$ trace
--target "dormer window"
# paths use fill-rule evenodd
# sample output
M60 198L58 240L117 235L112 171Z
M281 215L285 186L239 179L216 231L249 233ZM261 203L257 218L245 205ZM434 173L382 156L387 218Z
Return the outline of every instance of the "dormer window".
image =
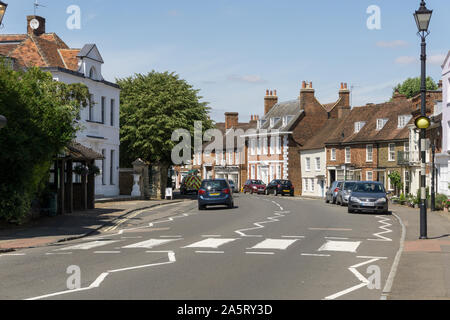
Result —
M270 121L270 127L273 128L277 122L281 120L281 118L277 117L273 118L271 118Z
M388 119L377 119L377 129L376 129L377 131L382 130L387 123L388 121Z
M286 126L292 121L293 117L294 116L286 116L284 117L283 118L283 127Z
M398 128L401 129L405 127L410 121L412 119L412 115L402 115L398 117Z
M356 122L355 125L355 133L359 133L364 126L365 126L366 122Z
M259 120L258 123L258 129L262 128L266 122L266 120Z

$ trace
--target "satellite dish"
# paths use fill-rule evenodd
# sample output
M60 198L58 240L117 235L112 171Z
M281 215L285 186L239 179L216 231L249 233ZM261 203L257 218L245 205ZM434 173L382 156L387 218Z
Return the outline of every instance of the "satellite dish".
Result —
M30 26L33 30L37 30L39 28L40 24L38 20L36 19L32 19L30 22Z

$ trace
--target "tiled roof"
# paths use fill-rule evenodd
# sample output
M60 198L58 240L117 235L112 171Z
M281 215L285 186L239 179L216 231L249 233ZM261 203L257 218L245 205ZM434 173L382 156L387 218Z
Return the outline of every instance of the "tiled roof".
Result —
M409 100L405 100L389 102L381 104L364 106L365 107L356 107L351 110L350 114L339 123L326 141L327 144L340 144L366 142L401 140L408 139L409 133L407 126L403 128L398 128L398 118L402 115L410 115L415 108L414 104ZM387 119L388 121L381 130L377 130L377 119ZM364 126L359 132L355 132L355 122L365 122ZM410 124L413 120L411 118Z
M78 61L76 57L80 50L78 49L71 49L54 33L45 33L39 36L26 34L18 35L0 35L0 54L17 59L19 65L26 67L36 66L41 67L57 67L64 68L75 71L78 70Z
M67 148L68 153L73 160L83 161L96 160L100 160L104 159L103 155L87 147L82 145L78 142L72 141Z
M328 119L324 127L319 131L301 147L301 150L309 150L320 149L325 147L325 144L329 138L345 119Z

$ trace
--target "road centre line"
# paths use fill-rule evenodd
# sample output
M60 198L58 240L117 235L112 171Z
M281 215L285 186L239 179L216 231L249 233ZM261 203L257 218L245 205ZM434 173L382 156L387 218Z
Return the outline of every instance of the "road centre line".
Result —
M204 254L223 254L226 252L222 251L195 251L195 253Z
M353 231L353 229L341 228L309 228L309 230L314 231Z
M95 251L94 254L119 254L122 252L120 251Z
M337 237L325 237L325 239L334 240L349 240L349 238Z
M273 255L276 253L272 252L246 252L247 255Z
M282 238L284 238L291 239L289 238L296 239L303 239L306 237L304 236L282 236Z
M321 257L331 257L331 255L325 254L311 254L303 253L300 255L305 256Z

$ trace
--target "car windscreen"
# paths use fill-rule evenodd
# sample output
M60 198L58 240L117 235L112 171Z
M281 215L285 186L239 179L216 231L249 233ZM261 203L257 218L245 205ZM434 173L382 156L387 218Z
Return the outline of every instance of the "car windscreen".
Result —
M229 188L225 180L217 180L215 181L205 181L203 182L201 187L202 189L211 190L221 190Z
M284 180L280 181L280 184L284 186L292 186L292 185L291 181L287 180Z
M352 191L354 192L369 193L385 193L385 189L384 188L381 184L365 183L358 183L357 185L356 183Z
M354 186L355 188L356 183L345 183L344 188L344 190L348 191L349 190L353 190Z
M252 179L251 184L259 185L262 185L264 183L260 180L253 180Z

